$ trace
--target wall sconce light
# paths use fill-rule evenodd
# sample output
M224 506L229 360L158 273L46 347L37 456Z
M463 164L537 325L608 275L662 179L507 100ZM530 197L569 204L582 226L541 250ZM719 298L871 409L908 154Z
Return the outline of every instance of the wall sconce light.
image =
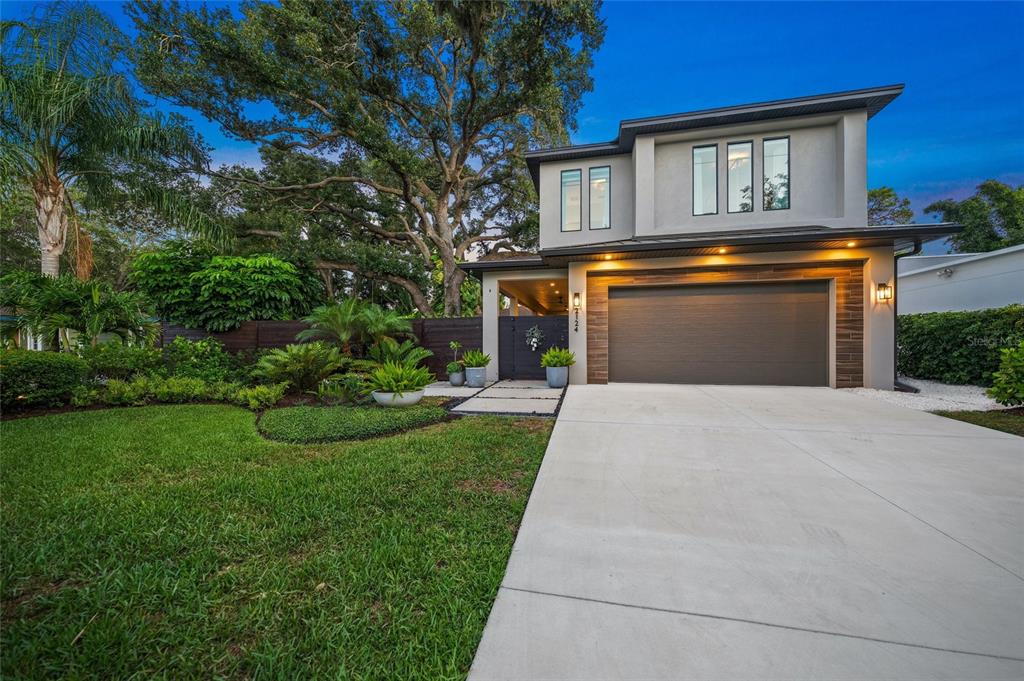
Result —
M893 299L893 287L886 283L878 283L876 289L876 296L878 301L883 302Z
M579 326L579 315L581 304L581 293L577 292L572 294L572 300L573 308L575 315L574 332L578 332Z

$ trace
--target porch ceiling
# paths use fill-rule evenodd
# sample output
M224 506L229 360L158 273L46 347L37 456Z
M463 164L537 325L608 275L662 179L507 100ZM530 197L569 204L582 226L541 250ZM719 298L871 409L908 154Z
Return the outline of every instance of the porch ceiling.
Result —
M553 277L549 279L519 279L499 280L499 289L504 295L515 297L521 304L542 315L563 314L567 313L569 296L567 278L561 278Z

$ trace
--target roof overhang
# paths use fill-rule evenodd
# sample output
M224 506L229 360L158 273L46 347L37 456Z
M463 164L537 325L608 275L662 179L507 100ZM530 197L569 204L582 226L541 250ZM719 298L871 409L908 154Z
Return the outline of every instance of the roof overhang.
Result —
M532 150L524 154L535 188L539 183L539 167L541 163L631 153L636 137L640 135L657 134L814 115L862 110L871 118L902 93L904 85L897 84L886 86L717 108L661 116L624 120L620 122L618 137L610 142Z
M712 255L720 255L723 248L730 255L759 252L842 249L849 248L852 241L857 248L890 247L895 251L913 248L926 242L944 238L961 231L963 226L955 223L921 224L835 228L818 226L705 233L628 239L589 245L543 249L538 255L520 258L459 264L462 269L479 277L487 271L556 268L565 266L570 262Z

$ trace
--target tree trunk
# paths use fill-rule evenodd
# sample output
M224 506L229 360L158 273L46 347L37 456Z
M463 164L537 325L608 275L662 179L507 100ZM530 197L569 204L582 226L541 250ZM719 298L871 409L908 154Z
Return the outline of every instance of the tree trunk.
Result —
M461 315L461 286L467 274L455 264L450 271L445 266L444 287L444 313L445 317L457 317Z
M33 186L34 199L41 259L41 270L44 275L54 277L59 276L59 260L65 249L67 230L67 217L65 213L65 188L59 179L52 177L36 180Z

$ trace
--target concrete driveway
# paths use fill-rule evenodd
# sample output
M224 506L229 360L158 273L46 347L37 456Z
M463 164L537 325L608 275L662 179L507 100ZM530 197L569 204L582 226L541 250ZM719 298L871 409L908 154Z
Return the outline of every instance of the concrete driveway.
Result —
M832 389L728 386L613 385L572 387L567 392L500 590L470 674L470 679L1021 679L1024 670L1024 439Z

